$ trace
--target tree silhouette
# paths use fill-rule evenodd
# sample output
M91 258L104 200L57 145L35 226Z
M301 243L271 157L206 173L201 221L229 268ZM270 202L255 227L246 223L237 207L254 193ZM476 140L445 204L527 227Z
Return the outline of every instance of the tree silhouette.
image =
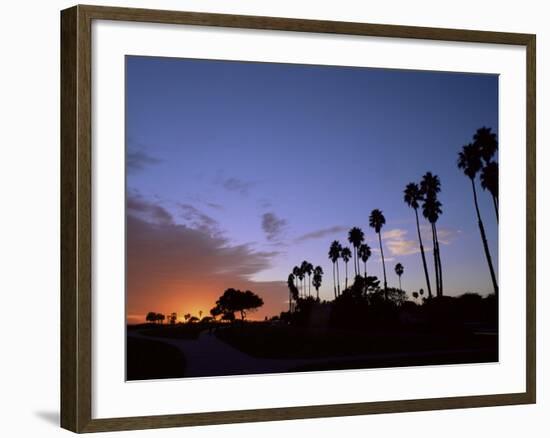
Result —
M313 266L310 262L304 261L305 265L305 267L303 264L305 274L307 274L308 278L308 296L311 296L311 276L313 272Z
M353 246L354 250L353 254L354 258L354 270L355 276L359 275L359 264L358 249L364 240L364 233L361 229L357 227L353 227L353 228L349 230L348 236L348 240Z
M242 322L245 319L247 312L253 311L260 307L264 304L263 299L254 293L248 290L244 291L244 292L237 289L229 288L224 293L216 302L216 305L224 316L229 314L233 314L239 311Z
M499 170L497 162L491 162L484 166L481 172L480 179L482 188L487 191L491 194L495 211L497 222L497 224L499 219L498 206L498 186Z
M169 315L168 320L171 325L172 325L176 324L177 318L177 313L175 312L173 312Z
M320 266L316 266L313 271L313 285L316 291L316 297L318 301L319 299L319 288L321 287L322 281L322 277L324 273L322 267Z
M335 298L340 295L339 271L338 264L338 260L341 255L342 247L340 243L336 240L331 243L328 255L333 264L333 272L334 288L334 292ZM336 270L336 275L334 274Z
M496 136L496 134L491 132L491 128L483 127L478 129L473 137L474 144L479 150L480 155L485 164L481 173L481 185L484 190L488 190L492 197L494 208L498 224L498 164L492 160L498 149L498 142Z
M300 267L298 266L294 266L292 272L294 276L295 281L299 279L300 275ZM298 283L298 296L299 294L299 290L300 286Z
M349 288L348 287L348 263L352 256L351 249L350 251L349 247L344 247L341 252L341 257L345 264L345 289Z
M423 266L429 296L431 299L432 295L430 280L427 265L423 243L419 224L418 209L420 205L419 203L423 200L423 195L417 183L412 182L406 185L404 192L404 200L407 205L414 210L416 222L418 238L419 242Z
M299 278L302 284L302 296L306 297L306 292L305 281L306 271L308 266L308 262L304 260L301 264L300 267Z
M495 294L498 298L498 285L493 267L491 255L489 249L484 227L480 214L475 183L475 177L482 167L481 154L481 148L475 144L470 143L462 147L462 151L459 152L457 164L458 168L463 170L464 174L470 179L471 183L479 229L486 257Z
M155 323L158 320L156 319L157 313L155 312L148 312L145 318L146 321L149 322Z
M387 281L383 248L381 234L381 230L385 223L385 218L381 210L377 209L373 209L371 213L369 219L369 223L370 227L374 228L375 232L378 234L380 250L383 269L384 281L384 289L385 299L387 300L388 296L387 291Z
M364 278L366 281L367 275L367 268L366 264L371 255L371 249L368 244L361 244L358 250L358 257L360 258L364 265Z
M436 281L436 292L438 297L443 295L443 289L442 272L439 243L436 224L442 211L441 208L442 205L437 196L441 189L440 181L438 176L434 175L430 172L427 172L423 177L420 185L423 196L423 216L430 222L432 231L434 262Z
M287 285L289 289L289 313L292 312L292 303L293 299L296 303L299 297L299 291L295 284L295 280L296 278L294 274L290 273L288 277L287 284Z
M186 313L185 315L184 313L184 319L187 323L191 317L191 314L190 313Z
M399 279L399 289L403 290L402 289L401 282L401 276L402 276L404 272L404 268L402 264L401 263L397 263L395 266L395 272L397 275Z

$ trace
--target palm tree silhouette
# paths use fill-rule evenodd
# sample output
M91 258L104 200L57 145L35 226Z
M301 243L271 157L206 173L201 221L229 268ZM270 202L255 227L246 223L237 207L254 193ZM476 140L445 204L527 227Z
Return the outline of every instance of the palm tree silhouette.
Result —
M352 256L352 255L351 251L349 247L344 247L341 251L341 257L343 260L345 264L345 289L349 288L348 287L348 263Z
M493 285L495 295L498 299L498 285L493 267L491 255L489 249L484 227L481 217L479 209L475 184L475 177L482 167L481 154L481 148L475 144L470 143L462 147L462 151L459 154L457 164L459 169L462 169L465 175L469 178L471 182L479 229Z
M322 277L324 273L322 267L320 266L316 266L313 271L313 284L316 291L316 299L319 300L319 289L322 283Z
M293 276L294 274L295 279L299 279L300 275L300 267L296 266L294 266L292 272ZM298 296L300 293L300 286L299 282L297 287L298 291Z
M311 296L311 277L313 270L313 265L309 262L305 261L304 273L307 274L308 278L308 296Z
M397 275L399 279L399 289L402 290L401 281L401 276L402 276L404 272L404 268L402 264L401 263L397 263L395 266L395 272Z
M407 205L414 210L417 228L418 237L423 265L427 286L429 297L432 298L432 294L430 281L422 238L420 230L418 214L419 202L423 201L423 195L417 183L412 182L406 185L404 192L404 200Z
M381 234L381 230L385 223L386 222L382 212L378 209L374 209L371 213L369 219L369 223L370 227L374 228L376 233L378 234L379 239L379 243L383 268L384 282L384 289L385 299L388 300L387 287L387 281L384 256L382 242Z
M441 202L436 198L441 189L441 185L438 175L434 175L430 172L427 172L423 177L420 185L423 196L423 216L430 222L432 231L434 262L436 281L436 293L438 297L443 295L443 289L442 272L440 252L436 223L442 213L441 206L442 206Z
M359 268L359 260L357 252L359 247L364 240L364 233L361 229L357 227L353 227L348 234L348 241L353 245L354 251L354 268L355 276L359 275L358 274Z
M485 164L481 174L481 185L484 190L488 190L492 197L498 224L498 164L492 160L498 149L498 142L495 133L491 133L491 128L483 127L477 130L473 137L475 146L479 148L479 152Z
M334 290L335 298L340 295L339 271L338 264L338 260L341 255L342 247L340 243L336 240L331 243L328 255L333 264L333 270ZM336 269L336 276L335 273L335 267Z
M304 260L301 264L299 270L300 270L299 277L300 280L302 284L302 294L305 298L306 295L305 278L308 262Z
M295 288L294 282L295 278L294 274L292 273L290 273L288 277L287 284L289 291L289 313L293 312L292 311L292 301L293 297L292 296L292 292Z
M490 195L491 194L495 211L497 222L497 224L499 219L498 210L498 180L499 170L497 162L489 162L482 170L480 175L481 185L483 189L489 191Z
M371 255L371 249L368 244L361 244L358 250L358 256L364 264L364 275L365 281L366 283L367 275L367 271L366 264Z

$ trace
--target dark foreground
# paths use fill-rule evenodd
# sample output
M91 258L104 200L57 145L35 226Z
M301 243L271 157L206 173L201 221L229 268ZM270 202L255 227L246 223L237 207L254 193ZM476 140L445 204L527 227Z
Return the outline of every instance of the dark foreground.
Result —
M220 323L128 326L127 379L131 380L252 374L373 368L498 362L498 338L496 331L480 327L433 333L420 329L404 331L386 329L369 332L347 329L326 329L297 327L278 322L247 322L228 324Z

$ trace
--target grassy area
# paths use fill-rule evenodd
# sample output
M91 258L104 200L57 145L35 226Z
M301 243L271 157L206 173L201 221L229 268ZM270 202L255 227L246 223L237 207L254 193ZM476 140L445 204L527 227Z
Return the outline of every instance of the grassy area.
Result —
M159 342L148 340L135 338L127 336L127 380L136 380L155 379L184 377L186 364L184 355L175 347Z
M192 324L160 325L148 325L144 327L142 326L128 327L129 330L139 330L140 333L147 336L151 336L165 338L190 339L196 339L201 331L205 330L208 327L199 323L190 323Z
M387 354L413 352L418 353L427 352L431 353L453 349L484 349L497 352L497 336L477 336L464 332L456 332L444 334L437 333L433 334L423 332L409 333L383 332L373 333L357 331L335 330L317 330L287 326L271 326L264 324L249 324L241 327L229 327L217 331L216 335L221 339L241 351L256 357L269 358L315 358L332 357L363 354Z

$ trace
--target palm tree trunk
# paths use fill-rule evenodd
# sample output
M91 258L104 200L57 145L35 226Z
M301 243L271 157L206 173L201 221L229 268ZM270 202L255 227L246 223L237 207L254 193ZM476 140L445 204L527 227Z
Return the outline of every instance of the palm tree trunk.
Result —
M335 266L335 262L333 262L333 278L334 294L334 298L338 297L337 296L336 289L336 277Z
M437 242L433 223L431 223L432 233L433 248L434 264L435 273L436 281L436 296L438 297L440 296L439 285L440 287L439 276L438 262L437 253Z
M492 196L493 202L494 207L497 221L497 225L499 221L498 203L498 201L496 197L494 196Z
M338 296L340 296L340 291L339 274L339 265L337 260L336 264L337 280L337 288Z
M495 295L498 299L498 285L492 262L491 254L490 253L486 236L478 205L477 196L474 179L471 179L472 186L477 217L478 219L478 223L486 257L490 272L491 278L493 285Z
M398 276L399 280L399 289L402 290L401 281L401 276L400 275Z
M381 252L382 263L383 267L384 283L384 290L385 298L386 302L388 298L387 289L387 282L385 265L385 261L384 256L382 243L381 234L382 233L378 232L380 250Z
M429 298L432 298L432 294L430 280L427 265L424 249L420 230L419 223L418 212L416 208L415 210L416 222L419 241L422 259L425 276L426 278L428 293Z
M291 313L292 309L292 299L291 292L289 289L289 314Z
M443 284L442 273L441 256L439 242L438 238L437 231L436 223L434 223L434 229L437 248L437 256L438 268L439 288L439 292L440 296L443 296Z
M347 289L348 281L348 262L345 262L345 289Z
M367 293L367 277L366 260L364 263L364 272L365 286L364 284L365 289L365 293Z

